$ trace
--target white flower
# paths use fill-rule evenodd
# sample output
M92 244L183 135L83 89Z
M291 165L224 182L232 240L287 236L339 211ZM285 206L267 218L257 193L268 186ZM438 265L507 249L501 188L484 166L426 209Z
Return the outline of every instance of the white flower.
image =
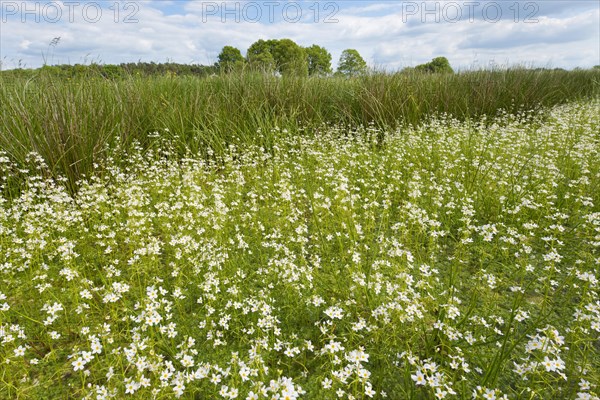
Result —
M236 388L231 388L227 394L227 395L230 399L234 399L238 397L238 389Z
M125 393L128 394L134 394L137 389L137 387L135 383L134 382L130 382L125 385Z
M82 354L82 357L85 362L86 363L90 362L94 357L91 352L88 352L84 351L80 354Z
M79 357L73 362L72 363L74 370L74 371L83 370L86 363L83 359L84 358Z
M496 398L495 390L491 389L485 389L485 394L484 392L483 397L487 400L495 400Z
M441 399L445 398L448 392L441 389L442 388L437 387L436 389L435 396L436 398Z
M194 362L193 357L189 355L185 355L180 361L183 367L184 366L186 368L192 367L194 366Z
M219 393L222 397L228 397L228 394L229 390L228 386L224 385L222 385L220 390Z
M94 354L100 354L102 351L102 346L99 341L94 341L91 345L91 353Z
M25 355L26 348L22 346L17 347L19 348L14 349L15 358L16 357L21 357Z
M325 314L329 316L332 319L342 319L344 314L342 309L338 307L332 306L325 310Z
M425 376L421 371L417 371L415 374L411 375L411 377L417 386L418 385L424 385L426 384L426 380Z
M257 394L256 394L252 391L251 390L245 400L258 400L259 398Z
M371 385L369 384L368 383L365 387L365 395L369 397L373 397L377 392L373 390Z

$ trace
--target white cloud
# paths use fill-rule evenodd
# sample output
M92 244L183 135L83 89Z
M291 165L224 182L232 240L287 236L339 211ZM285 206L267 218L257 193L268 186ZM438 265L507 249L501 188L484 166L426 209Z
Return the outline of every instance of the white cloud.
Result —
M32 43L31 41L27 40L22 40L19 45L20 48L24 50L27 50Z

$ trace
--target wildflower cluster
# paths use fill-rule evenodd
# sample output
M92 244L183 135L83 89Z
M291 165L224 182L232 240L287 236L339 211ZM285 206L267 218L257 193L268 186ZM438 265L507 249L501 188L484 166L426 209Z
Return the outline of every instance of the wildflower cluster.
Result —
M70 398L93 399L152 398L278 399L465 398L490 399L545 398L598 399L600 379L600 189L599 103L595 101L479 121L457 121L442 115L420 126L385 133L371 126L354 129L332 126L296 134L277 131L271 148L230 146L226 156L205 158L192 154L182 158L166 140L146 151L136 146L124 156L116 150L94 175L80 182L75 194L68 192L59 180L48 178L41 159L33 156L27 179L15 197L4 191L0 206L0 398ZM2 186L17 167L2 153Z

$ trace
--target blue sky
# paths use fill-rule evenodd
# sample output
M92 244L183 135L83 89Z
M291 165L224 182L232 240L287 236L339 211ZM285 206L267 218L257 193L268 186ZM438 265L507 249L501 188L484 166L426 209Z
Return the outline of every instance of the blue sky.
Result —
M50 64L113 63L143 61L211 64L215 62L222 47L226 45L236 46L245 54L246 49L257 39L290 38L304 46L319 44L331 51L335 65L342 51L347 48L356 48L371 66L393 70L426 62L437 56L446 56L455 68L463 69L502 65L524 64L530 66L574 68L600 65L600 0L557 0L519 1L515 0L415 1L342 1L290 0L151 1L83 0L64 1L0 0L0 58L3 70L18 67L39 67L45 61ZM53 46L49 44L58 36L61 40Z

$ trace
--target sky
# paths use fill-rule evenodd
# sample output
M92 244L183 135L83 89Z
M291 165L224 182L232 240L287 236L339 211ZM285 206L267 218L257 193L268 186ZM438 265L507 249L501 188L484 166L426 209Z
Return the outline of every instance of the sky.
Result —
M248 47L258 39L276 39L289 38L303 46L318 44L331 52L335 67L342 51L349 48L357 49L370 66L391 71L428 62L434 57L445 56L457 70L522 65L533 67L567 68L600 66L600 0L548 0L526 1L509 0L421 1L388 1L244 0L166 0L108 1L66 0L60 1L0 0L0 60L2 69L22 68L37 68L44 64L116 64L124 62L171 62L209 65L215 62L224 45L236 46L245 54Z

